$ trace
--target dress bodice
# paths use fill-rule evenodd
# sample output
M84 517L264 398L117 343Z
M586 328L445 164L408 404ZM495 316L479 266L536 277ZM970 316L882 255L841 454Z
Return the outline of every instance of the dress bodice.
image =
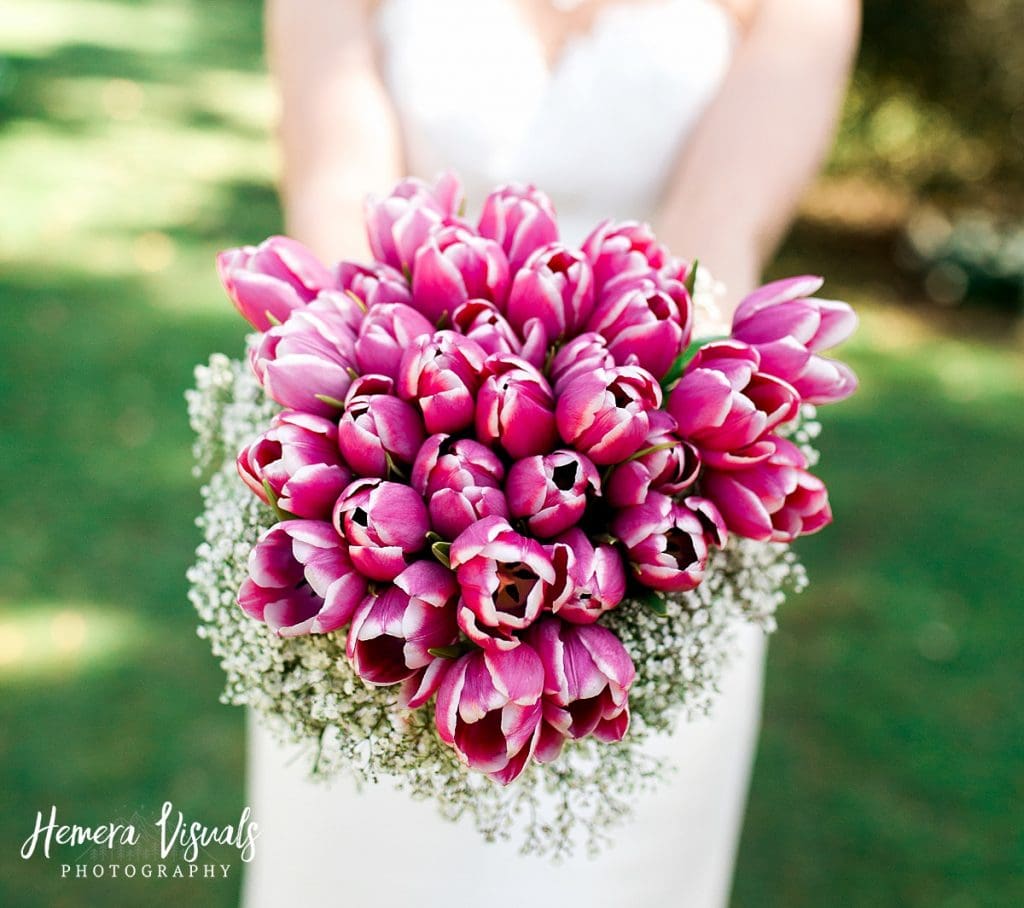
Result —
M732 53L736 29L728 13L712 0L650 0L638 3L615 3L600 10L589 32L571 36L553 64L514 0L383 0L377 18L382 70L400 122L409 172L429 178L447 167L460 172L470 199L478 202L495 185L510 181L534 182L553 197L566 238L579 239L586 229L605 217L648 219L653 215L680 148L723 77Z

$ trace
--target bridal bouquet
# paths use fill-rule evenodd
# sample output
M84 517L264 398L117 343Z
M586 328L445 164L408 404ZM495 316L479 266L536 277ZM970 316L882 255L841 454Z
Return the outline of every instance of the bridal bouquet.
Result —
M558 851L585 837L592 846L640 788L655 784L664 770L646 751L644 741L710 704L738 621L754 621L770 630L784 588L806 582L787 544L832 520L825 485L813 473L814 407L852 394L856 381L847 366L819 355L852 332L856 317L845 304L812 298L822 280L805 276L768 285L741 302L729 336L707 336L715 288L697 265L673 257L643 224L601 222L578 248L562 242L550 200L533 187L501 186L486 199L478 221L465 217L458 180L445 175L433 187L411 178L365 208L372 263L326 266L296 242L280 237L220 255L219 272L228 295L253 328L246 364L215 355L189 399L200 470L209 474L191 597L228 677L226 700L255 707L288 739L311 742L318 776L349 770L364 780L387 774L419 796L435 797L450 817L470 813L486 836L521 829L526 850Z

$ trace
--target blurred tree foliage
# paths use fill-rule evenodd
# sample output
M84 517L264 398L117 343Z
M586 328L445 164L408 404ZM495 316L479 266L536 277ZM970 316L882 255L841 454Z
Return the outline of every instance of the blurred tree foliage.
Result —
M1014 214L1024 189L1024 0L864 0L864 43L833 166L839 173L864 172L895 182L936 201L975 205Z

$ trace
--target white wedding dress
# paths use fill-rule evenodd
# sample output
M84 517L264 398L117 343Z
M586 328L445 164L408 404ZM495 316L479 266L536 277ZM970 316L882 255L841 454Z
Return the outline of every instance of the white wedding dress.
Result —
M510 180L531 181L553 196L565 238L576 241L602 217L650 219L686 137L719 84L730 59L735 38L733 20L711 0L654 0L605 6L588 33L571 38L552 67L513 0L384 0L377 11L382 71L397 110L410 172L428 177L452 167L463 177L471 207L496 185ZM727 903L759 722L764 654L763 633L750 625L737 629L739 647L710 718L686 723L652 748L679 768L665 787L635 803L635 816L614 831L616 844L593 861L583 855L558 865L518 854L512 844L486 844L471 825L444 822L430 803L416 802L384 783L358 793L347 779L328 786L307 781L307 763L279 745L255 720L250 722L249 801L260 829L255 861L246 868L245 908L340 906L387 908L410 905L422 908L586 906L590 908L703 908Z

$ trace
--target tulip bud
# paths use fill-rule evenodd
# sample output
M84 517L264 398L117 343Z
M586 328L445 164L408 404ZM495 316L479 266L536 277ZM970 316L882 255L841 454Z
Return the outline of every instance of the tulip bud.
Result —
M451 566L456 572L462 596L458 613L459 628L484 649L512 649L520 644L514 633L525 628L536 619L547 602L556 578L550 559L538 542L518 535L501 517L488 517L470 526L452 543L449 555Z
M658 410L650 412L651 427L637 454L616 467L611 474L606 490L609 503L616 508L642 504L652 490L672 496L693 484L696 480L700 469L700 455L692 444L680 440L675 431L675 420L666 412Z
M435 719L440 739L453 748L464 764L507 785L521 774L532 754L542 713L541 698L544 682L544 669L538 656L529 646L521 645L510 651L474 651L460 658L447 672L437 694Z
M426 546L429 523L426 508L420 496L407 485L368 478L356 480L344 490L336 503L332 517L334 526L349 545L349 556L357 569L367 577L376 580L392 580L407 567L409 557L422 550Z
M649 225L633 221L617 223L607 219L598 225L584 241L583 252L592 265L596 291L600 293L608 281L626 274L643 274L661 269L671 262L671 257L666 248L658 242Z
M484 351L473 341L451 331L438 331L433 336L416 338L405 352L400 366L397 387L399 395L420 407L428 434L460 432L472 425L475 412L475 400L485 359Z
M417 178L408 178L398 183L389 196L382 199L371 198L366 202L365 215L369 244L375 259L405 273L409 272L419 249L433 230L454 220L462 202L462 188L457 178L452 173L445 173L439 178L435 187L431 187Z
M355 571L346 553L343 542L330 524L311 520L289 520L275 525L263 534L249 555L249 576L242 585L237 602L248 615L267 624L277 635L286 637L335 631L347 624L365 595L367 587L365 579Z
M434 332L433 326L418 312L410 306L400 303L378 304L368 311L360 327L354 346L354 358L361 374L377 374L396 379L404 352L417 339L431 336Z
M574 451L561 450L545 455L536 455L517 461L510 470L506 487L509 509L513 517L526 518L530 533L543 538L553 537L575 525L583 515L590 495L597 495L600 491L600 481L596 467L588 458Z
M549 762L556 757L565 738L579 739L592 734L599 740L609 743L622 740L629 726L628 691L635 678L635 667L623 645L613 632L599 625L577 625L565 623L556 617L549 617L532 627L526 638L537 654L544 668L543 723L550 728L546 739L535 751L538 762Z
M348 314L330 298L321 298L296 312L283 324L271 328L263 334L257 346L250 350L250 363L257 378L269 397L288 408L324 416L335 414L339 405L333 402L343 400L352 381L354 335L349 325Z
M530 319L538 317L550 340L574 336L586 322L594 306L593 277L589 263L582 254L559 244L554 244L535 251L516 274L508 299L507 316L512 326L521 332Z
M450 319L457 308L471 298L485 298L500 307L504 306L509 287L509 269L507 260L501 247L493 241L476 235L462 227L452 225L430 235L416 254L412 276L413 306L437 326L446 318Z
M576 377L602 369L613 368L616 364L615 359L608 350L605 338L595 332L587 332L577 336L559 348L553 357L549 370L551 381L558 395Z
M659 409L662 399L660 386L646 370L632 365L598 370L577 376L561 388L556 411L557 428L563 440L599 465L615 463L624 460L638 450L650 427L649 411Z
M795 389L781 380L759 371L760 357L756 350L738 341L708 343L699 351L670 395L666 409L676 419L678 434L698 447L705 465L732 468L760 461L770 455L775 448L763 440L765 435L776 427L795 418L799 411L800 399Z
M337 428L330 420L310 414L287 410L276 414L270 429L241 451L237 460L238 472L245 483L262 500L270 504L265 486L269 488L277 506L287 512L301 517L321 520L329 519L335 501L342 490L352 479L351 473L340 457L337 444Z
M716 509L706 500L691 497L680 503L653 491L642 505L627 508L618 512L612 522L612 531L626 547L633 575L642 585L665 592L681 592L693 589L703 580L707 565L710 545L725 545L725 525Z
M815 533L831 522L832 516L824 483L807 471L807 460L797 447L786 439L771 437L775 449L771 457L745 468L733 470L707 470L702 479L702 489L718 508L728 528L736 534L759 541L792 542L799 536Z
M243 317L259 331L264 331L276 324L285 323L292 311L302 308L314 299L320 291L333 285L331 274L313 254L298 242L283 236L273 236L257 246L246 246L221 252L217 258L218 273L225 290Z
M370 684L387 685L403 682L436 659L430 650L451 645L459 638L454 612L458 589L453 573L436 562L422 560L411 563L382 593L367 596L355 613L347 638L346 653L358 675Z
M602 334L608 341L608 349L620 366L634 360L660 380L689 341L692 317L692 307L685 287L678 282L662 281L653 273L648 276L627 276L609 281L602 292L600 299L587 325L588 329Z
M556 574L556 592L551 607L553 612L566 621L582 624L592 624L603 614L619 605L626 593L626 574L621 556L615 546L604 544L596 547L581 529L575 528L561 536L548 549Z
M377 263L367 266L348 261L341 261L334 267L335 287L350 298L364 314L376 306L399 303L408 305L411 301L412 297L408 283L402 274L387 265Z
M508 517L507 504L500 485L504 477L504 466L489 448L472 439L453 439L444 433L430 437L421 447L413 466L411 484L427 501L432 527L444 540L452 541L472 524L488 516Z
M813 404L830 403L847 397L857 389L857 379L853 372L843 363L816 355L819 351L828 349L842 342L857 328L857 317L851 307L841 302L806 297L819 289L823 282L817 277L798 277L769 284L759 289L742 301L734 316L732 333L735 338L754 347L759 353L761 371L779 378L793 386L803 400Z
M337 432L338 446L347 463L358 475L385 478L398 466L409 466L414 461L424 438L422 422L415 407L392 394L393 381L382 376L361 376L353 382L345 401L345 410L340 420Z
M498 353L518 355L522 348L522 341L495 305L487 300L473 299L462 304L455 310L452 320L454 330L477 343L489 355Z
M557 440L554 396L550 387L539 371L524 360L510 355L495 354L486 359L481 375L481 382L477 395L475 419L477 437L484 443L492 445L499 444L513 458L520 458L551 450Z
M530 185L511 184L500 187L490 194L485 201L479 223L479 235L495 240L505 251L512 271L518 270L534 250L558 240L558 231L554 209L548 197Z

